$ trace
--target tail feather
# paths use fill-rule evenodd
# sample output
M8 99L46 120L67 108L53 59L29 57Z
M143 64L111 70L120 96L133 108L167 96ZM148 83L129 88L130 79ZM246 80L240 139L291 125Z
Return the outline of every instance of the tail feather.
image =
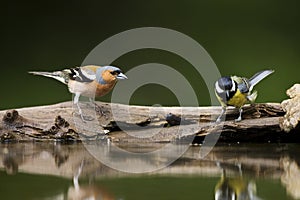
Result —
M251 91L255 85L265 78L269 75L273 73L275 71L273 70L263 70L265 71L261 71L257 73L249 79L249 84L250 86L249 91Z
M38 75L48 77L53 78L65 84L69 83L68 82L68 80L62 71L49 72L45 72L29 71L31 72L27 72L34 75Z

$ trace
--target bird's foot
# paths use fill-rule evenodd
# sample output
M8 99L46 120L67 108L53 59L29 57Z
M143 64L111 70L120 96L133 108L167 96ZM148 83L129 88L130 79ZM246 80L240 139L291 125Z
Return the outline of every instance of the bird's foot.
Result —
M216 123L220 123L224 114L226 111L226 107L222 107L222 109L221 113L218 117L216 121ZM224 119L225 121L225 118Z
M85 123L89 121L93 121L95 118L91 116L80 114L82 113L76 113L81 119L84 123Z
M79 112L75 112L77 116L78 115L81 119L84 123L85 123L89 121L93 121L95 118L91 116L87 115L84 115L81 111L80 109Z
M242 119L240 115L238 118L233 121L237 122L240 122Z
M90 121L94 121L92 120L96 119L91 116L85 115L81 115L81 119L85 122Z
M106 118L107 120L108 118L109 110L103 106L99 106L98 104L94 103L96 112L100 115L101 118L102 116Z
M91 121L95 120L95 118L91 116L87 115L84 115L81 108L80 108L79 104L77 104L78 112L78 113L80 116L82 121L84 122Z
M242 119L242 115L243 109L241 108L239 108L239 116L236 120L235 118L235 122L240 122Z
M102 110L105 108L103 106L99 106L94 100L95 99L89 98L90 103L92 104L91 107L93 107L98 114L100 114L101 118L103 115L106 119L107 117L106 113L109 111L105 110L106 111Z
M221 122L221 118L219 117L218 117L215 123L219 124Z

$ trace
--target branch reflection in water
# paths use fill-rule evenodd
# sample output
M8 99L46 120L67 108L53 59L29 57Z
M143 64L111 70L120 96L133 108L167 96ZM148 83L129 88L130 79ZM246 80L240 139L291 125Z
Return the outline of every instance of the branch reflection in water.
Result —
M295 144L287 144L283 145L273 144L256 144L238 145L220 144L214 147L212 151L203 159L199 159L199 154L200 146L191 146L183 156L167 167L149 174L140 175L120 172L105 166L91 156L81 143L68 144L56 143L37 143L4 143L0 144L0 174L5 173L10 175L5 182L0 182L0 187L6 186L10 184L17 188L14 183L10 183L9 180L14 180L12 175L27 174L31 176L41 175L46 178L52 177L56 177L70 185L66 188L55 188L55 186L47 187L48 193L51 187L54 192L47 199L83 199L87 196L100 196L104 199L126 199L126 196L130 196L128 185L117 186L117 185L132 179L134 187L138 187L144 183L140 182L151 179L157 184L165 177L166 179L175 178L174 183L174 187L176 187L176 181L182 182L187 181L181 189L186 188L190 195L196 197L198 193L197 189L193 190L195 183L202 184L197 186L197 188L203 188L207 186L207 179L211 181L210 190L202 190L203 196L219 199L260 199L265 199L271 194L267 194L269 187L260 185L261 180L265 180L272 184L280 181L281 185L275 185L279 189L272 194L277 196L276 192L285 191L288 198L299 199L300 195L299 173L300 151L299 145ZM146 151L152 151L161 146L149 145L146 148L136 144L132 146L123 145L119 146L133 152ZM168 184L159 186L159 189L151 188L157 192L176 193L173 187L171 192L167 186L171 187L173 183L168 180ZM131 158L121 158L125 163L132 162ZM33 186L31 193L34 195L38 193ZM143 164L151 164L155 165L155 162L151 161ZM114 152L108 152L108 156L113 156ZM33 184L28 181L28 185ZM56 190L62 190L61 193ZM175 194L179 197L181 194ZM28 176L24 181L28 180Z

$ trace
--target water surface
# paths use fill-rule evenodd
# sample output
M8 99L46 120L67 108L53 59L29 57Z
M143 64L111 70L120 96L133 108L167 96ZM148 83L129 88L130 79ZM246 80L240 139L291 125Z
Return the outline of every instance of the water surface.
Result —
M203 159L199 158L200 146L191 146L185 154L171 165L163 169L150 173L139 174L125 173L109 168L93 158L81 143L66 144L58 143L36 143L29 143L0 144L0 199L85 199L92 196L96 199L213 199L217 196L221 197L227 192L227 197L234 194L241 199L300 199L300 175L299 162L300 144L219 144ZM137 146L130 146L129 150L139 152L141 147ZM130 158L123 158L124 162L130 162Z

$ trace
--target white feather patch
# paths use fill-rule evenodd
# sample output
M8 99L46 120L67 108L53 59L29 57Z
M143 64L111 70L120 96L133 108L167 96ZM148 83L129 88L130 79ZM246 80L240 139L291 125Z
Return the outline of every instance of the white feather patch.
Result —
M219 87L218 80L215 84L215 88L218 94L219 93L223 93L225 91Z
M232 87L230 91L235 91L236 89L236 85L233 79L231 79L232 83Z
M51 77L53 78L65 84L66 84L66 79L62 77ZM50 76L49 75L49 77L50 77Z
M75 77L80 77L80 76L77 70L74 70L75 74L76 74Z

